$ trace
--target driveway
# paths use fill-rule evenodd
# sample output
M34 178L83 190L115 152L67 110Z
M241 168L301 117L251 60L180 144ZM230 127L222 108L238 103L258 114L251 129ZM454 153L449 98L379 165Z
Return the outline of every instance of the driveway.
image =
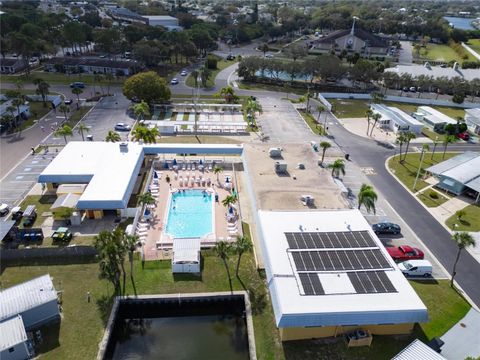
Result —
M412 45L410 41L402 41L400 42L401 46L401 49L399 53L399 59L398 63L401 65L411 65L413 61L413 49Z

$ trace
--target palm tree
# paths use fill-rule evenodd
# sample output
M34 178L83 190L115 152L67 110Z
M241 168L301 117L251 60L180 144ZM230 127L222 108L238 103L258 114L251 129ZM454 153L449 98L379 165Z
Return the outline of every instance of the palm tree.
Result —
M455 136L453 135L446 135L444 138L443 142L444 148L442 159L442 161L445 157L445 155L447 148L447 146L451 143L455 142L456 140Z
M133 260L134 252L136 248L136 244L138 243L139 239L140 238L136 235L129 235L124 233L123 238L123 244L125 248L128 252L128 256L130 265L130 275L132 283L133 287L134 286L133 265ZM124 283L124 287L125 289L125 285Z
M366 110L365 115L367 119L367 135L368 137L370 126L370 119L373 115L373 111L371 109L367 109L369 110Z
M334 161L334 163L328 165L328 168L332 169L332 176L339 177L340 174L345 175L345 164L343 159L338 159Z
M68 125L64 124L64 125L60 127L54 132L54 136L63 136L66 144L67 144L67 136L73 136L73 132L72 128Z
M82 139L82 141L85 141L84 137L84 133L87 132L87 134L90 130L90 127L86 125L82 122L80 122L77 127L77 130L80 135L81 133Z
M452 239L456 244L458 248L458 250L456 258L453 267L452 275L451 279L450 286L453 287L454 278L456 274L456 267L460 257L461 251L468 246L475 246L476 242L472 235L466 232L455 232L452 237Z
M237 198L236 195L227 195L222 201L223 206L227 207L225 208L230 208L231 205L237 202Z
M207 84L212 72L211 71L211 70L206 67L203 67L200 72L200 76L202 84L202 87L206 88L207 86Z
M143 206L146 205L150 205L155 203L155 199L151 193L149 191L137 196L138 204Z
M194 80L194 85L196 89L198 86L198 82L199 72L197 70L193 70L191 73L191 75Z
M237 279L239 276L239 269L242 255L245 253L249 252L253 249L253 245L249 238L246 236L237 236L236 241L233 246L234 246L234 250L235 252L238 256L236 268L236 272L235 272Z
M67 105L63 104L61 104L58 108L60 112L62 112L64 114L65 120L66 121L68 120L68 116L66 115L70 112L70 108Z
M376 212L375 203L378 197L374 189L371 185L363 184L362 184L361 188L358 194L358 208L359 210L363 204L369 214L372 209L374 214L376 214Z
M106 82L107 80L107 96L110 95L110 87L112 80L113 82L114 77L111 73L107 73L104 75Z
M79 96L83 93L83 90L82 89L78 87L75 87L71 89L72 94L73 94L77 96L77 109L79 108L79 104L80 100Z
M132 139L139 142L141 141L145 141L148 135L147 134L148 128L144 126L138 125L140 126L136 126L134 130L131 133Z
M133 110L134 114L137 119L138 120L142 119L143 121L146 117L150 116L150 111L149 106L146 102L142 100L140 103L136 104L133 106Z
M105 139L106 142L114 142L121 141L121 137L117 132L110 130L107 135Z
M411 140L415 139L416 137L415 133L414 133L411 131L408 131L404 132L406 147L403 160L404 162L406 159L406 158Z
M98 255L100 259L99 265L100 269L100 277L108 280L113 284L116 294L120 294L121 289L120 284L121 269L120 266L120 258L118 255L120 246L119 239L111 232L103 230L95 237L94 246L98 252Z
M226 86L228 87L224 87L221 89L219 94L223 97L226 103L232 103L235 99L236 97L234 89L230 86Z
M269 49L269 48L268 44L264 43L261 45L260 45L258 49L262 52L263 52L264 58L265 56L267 51L268 53Z
M38 78L34 80L34 84L37 85L36 94L41 95L43 102L45 108L47 104L46 102L47 94L48 96L49 92L50 85L43 80Z
M227 261L229 257L230 246L227 242L223 241L218 241L213 249L219 258L221 258L224 264L227 274L230 286L230 289L233 290L232 286L230 273Z
M213 171L213 173L217 175L217 181L219 184L219 175L222 171L223 173L223 168L222 168L218 166L214 166Z
M321 141L319 145L322 149L322 153L321 164L323 164L324 159L327 148L328 150L331 146L331 144L330 143L326 141Z
M406 140L405 136L403 132L399 132L397 135L396 139L396 143L399 144L400 148L399 153L399 161L401 161L402 157L402 150L403 144L404 144Z
M17 112L17 116L15 116L15 122L14 120L15 126L16 128L18 124L18 120L20 120L21 116L20 106L24 105L25 101L25 96L21 94L20 93L17 97L12 100L12 106L14 106L16 108Z
M160 137L160 133L157 127L153 127L155 128L147 129L146 136L144 140L144 141L146 144L151 143L156 143L156 140L159 135Z
M316 109L318 113L317 120L318 125L320 122L320 117L322 113L323 112L327 109L322 105L318 105Z
M380 121L381 117L381 114L377 113L374 113L372 116L372 117L374 121L374 123L373 124L370 132L370 136L372 136L373 132L374 129L379 119Z

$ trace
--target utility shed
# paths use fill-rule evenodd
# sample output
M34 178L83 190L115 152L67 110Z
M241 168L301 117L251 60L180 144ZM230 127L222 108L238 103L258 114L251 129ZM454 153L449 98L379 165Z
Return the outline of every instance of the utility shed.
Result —
M200 251L201 247L201 238L183 238L181 239L174 239L173 244L172 273L200 273L201 265L200 261L201 261Z
M23 322L26 330L32 330L60 317L58 304L57 293L53 285L51 277L47 274L0 291L0 321L10 318L19 314L22 316Z
M23 360L28 359L34 356L33 348L29 342L21 316L19 315L0 322L0 359L5 360Z

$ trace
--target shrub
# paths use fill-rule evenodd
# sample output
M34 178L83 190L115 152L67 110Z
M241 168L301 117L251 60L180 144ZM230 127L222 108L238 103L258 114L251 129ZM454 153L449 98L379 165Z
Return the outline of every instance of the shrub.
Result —
M439 198L439 194L435 191L431 190L429 193L429 197L433 199L437 199Z
M213 70L217 69L217 64L218 60L215 56L209 55L207 57L206 63L206 67Z

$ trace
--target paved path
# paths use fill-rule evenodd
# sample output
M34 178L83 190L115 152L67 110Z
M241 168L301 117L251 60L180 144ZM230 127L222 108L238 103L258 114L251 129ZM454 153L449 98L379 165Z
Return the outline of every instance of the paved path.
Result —
M472 308L463 319L462 319L453 327L441 337L441 340L445 342L441 354L448 359L455 360L462 360L468 357L476 358L480 357L480 312Z
M400 65L411 65L413 61L413 49L412 45L410 41L402 41L400 42L402 47L399 54L399 61L398 61Z

